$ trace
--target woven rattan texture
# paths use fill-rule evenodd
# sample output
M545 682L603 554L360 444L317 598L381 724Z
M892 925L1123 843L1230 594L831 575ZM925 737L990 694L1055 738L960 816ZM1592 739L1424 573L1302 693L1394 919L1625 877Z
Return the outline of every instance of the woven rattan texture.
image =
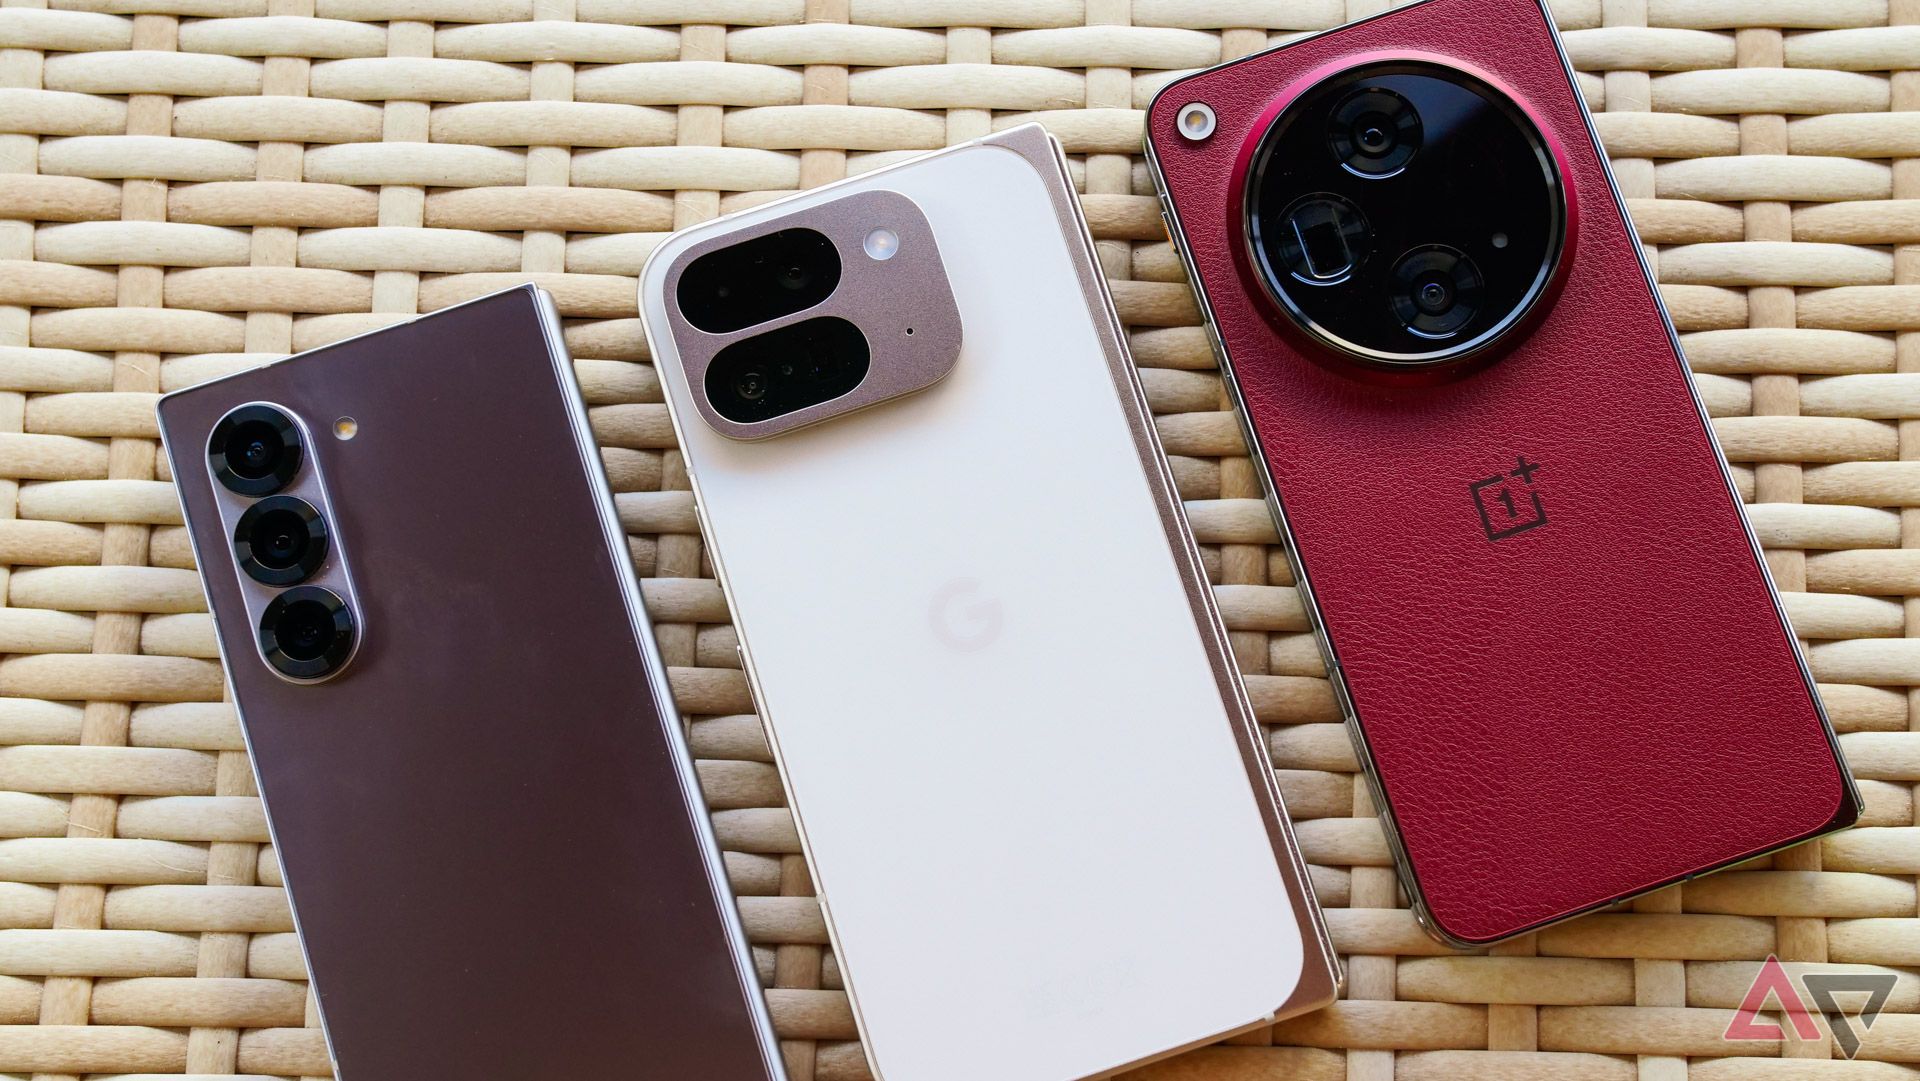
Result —
M1157 1079L1376 1081L1464 1077L1649 1081L1917 1077L1920 1058L1920 825L1920 136L1920 62L1920 0L1564 0L1556 13L1770 559L1868 800L1862 828L1475 956L1452 956L1420 934L1403 899L1190 297L1160 229L1139 151L1142 105L1166 77L1377 10L1366 0L60 0L0 0L0 667L0 1074L42 1077L133 1074L325 1076L328 1069L289 916L154 428L155 393L531 278L556 294L695 748L794 1078L844 1081L867 1076L789 816L737 662L726 606L704 562L684 473L636 319L633 275L669 229L1033 117L1063 138L1118 302L1349 973L1345 1000L1325 1011L1147 1070ZM1826 1042L1728 1044L1719 1036L1767 954L1901 973L1898 988L1855 1063ZM941 928L927 927L926 976L941 978Z

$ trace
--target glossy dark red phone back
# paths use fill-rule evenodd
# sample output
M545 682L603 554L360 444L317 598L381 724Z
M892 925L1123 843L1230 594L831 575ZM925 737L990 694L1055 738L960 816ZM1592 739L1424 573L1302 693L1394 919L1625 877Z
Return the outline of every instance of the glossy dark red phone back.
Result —
M1180 80L1161 93L1149 111L1149 141L1179 235L1227 356L1348 694L1429 926L1456 945L1489 942L1853 823L1858 800L1745 522L1544 10L1533 0L1431 0ZM1279 315L1248 268L1237 170L1275 103L1336 68L1383 57L1426 57L1476 71L1517 98L1560 151L1573 224L1556 288L1488 360L1436 378L1384 378L1334 356ZM1218 128L1198 143L1176 132L1176 112L1196 100L1213 108Z
M340 1076L356 1081L633 1076L765 1081L781 1076L767 1054L752 972L742 970L725 910L734 900L713 872L693 815L702 813L665 726L679 724L672 700L650 683L643 651L644 615L623 600L626 552L611 547L599 510L602 493L570 421L573 381L557 367L532 288L519 288L166 398L161 415L296 918ZM207 434L226 411L249 401L268 401L307 421L309 447L327 477L335 535L355 574L363 641L354 661L328 682L301 686L277 678L258 656L204 456ZM351 443L330 437L338 416L358 420Z

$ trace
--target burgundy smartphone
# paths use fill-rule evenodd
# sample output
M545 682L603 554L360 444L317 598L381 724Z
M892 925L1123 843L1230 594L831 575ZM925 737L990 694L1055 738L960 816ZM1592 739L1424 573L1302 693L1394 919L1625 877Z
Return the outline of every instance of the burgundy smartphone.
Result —
M526 286L166 396L159 405L161 427L315 989L336 1073L344 1081L619 1076L779 1081L778 1051L550 298Z
M1168 223L1207 314L1326 654L1410 895L1429 929L1456 946L1488 943L1852 824L1860 804L1686 369L1548 14L1536 0L1428 0L1171 82L1150 105L1147 142Z

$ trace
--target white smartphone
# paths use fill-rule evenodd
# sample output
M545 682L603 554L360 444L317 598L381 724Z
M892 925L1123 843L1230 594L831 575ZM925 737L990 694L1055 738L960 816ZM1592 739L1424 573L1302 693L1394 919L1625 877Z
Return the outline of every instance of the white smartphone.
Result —
M1104 1074L1328 1003L1339 975L1267 758L1056 142L1030 124L701 225L664 241L641 276L641 307L716 569L732 605L744 662L775 751L873 1073L890 1081L1060 1081Z

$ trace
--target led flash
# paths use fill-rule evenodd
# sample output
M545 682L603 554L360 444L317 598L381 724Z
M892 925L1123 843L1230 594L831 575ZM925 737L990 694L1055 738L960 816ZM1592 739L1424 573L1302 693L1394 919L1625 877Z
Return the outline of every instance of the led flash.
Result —
M863 249L868 256L877 261L884 261L890 259L899 251L900 240L895 231L882 227L873 230L864 238Z
M341 417L336 420L333 426L335 437L341 440L352 440L358 432L358 422L352 417Z
M1216 118L1212 109L1204 103L1194 102L1183 107L1179 112L1177 123L1180 134L1185 138L1192 141L1204 140L1212 134L1216 127Z

